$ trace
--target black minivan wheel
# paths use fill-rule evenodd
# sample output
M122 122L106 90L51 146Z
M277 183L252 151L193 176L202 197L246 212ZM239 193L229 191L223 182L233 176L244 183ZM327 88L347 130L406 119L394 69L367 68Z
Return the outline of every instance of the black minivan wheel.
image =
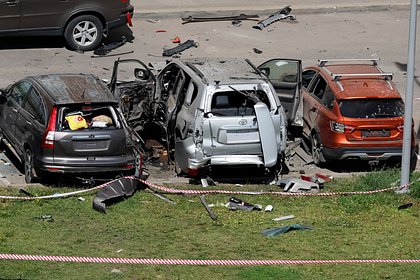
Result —
M97 48L101 43L103 38L103 26L100 20L96 17L92 15L83 15L75 18L70 21L65 28L64 37L69 47L74 50L87 51L93 50Z
M33 183L36 181L37 177L35 172L34 163L34 156L33 152L29 149L26 149L25 154L24 161L24 165L25 179L26 183Z

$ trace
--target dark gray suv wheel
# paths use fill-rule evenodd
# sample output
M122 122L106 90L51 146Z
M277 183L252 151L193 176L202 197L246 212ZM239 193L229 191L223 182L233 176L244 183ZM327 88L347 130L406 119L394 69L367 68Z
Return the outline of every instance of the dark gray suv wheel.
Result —
M65 39L68 45L71 49L85 51L96 49L102 41L103 37L103 26L100 20L96 17L92 15L82 15L71 20L66 27L64 34Z

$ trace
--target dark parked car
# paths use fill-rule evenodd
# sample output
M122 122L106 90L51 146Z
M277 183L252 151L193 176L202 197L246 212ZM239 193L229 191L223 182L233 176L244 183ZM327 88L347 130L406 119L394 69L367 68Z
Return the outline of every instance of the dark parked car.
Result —
M26 78L0 91L0 138L5 143L24 165L26 183L30 183L47 172L78 174L83 174L113 172L120 174L133 174L134 170L141 172L141 155L137 147L139 139L130 132L120 111L116 100L106 86L96 76L81 74L52 74Z
M32 35L55 36L63 36L71 49L85 51L95 49L101 43L105 33L110 29L129 23L131 26L131 19L134 9L129 0L65 0L61 1L51 0L0 0L0 36L25 36Z

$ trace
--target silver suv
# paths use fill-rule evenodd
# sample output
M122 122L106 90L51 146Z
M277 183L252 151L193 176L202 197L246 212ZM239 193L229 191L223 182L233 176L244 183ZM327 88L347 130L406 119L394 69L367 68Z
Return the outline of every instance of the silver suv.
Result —
M114 93L119 97L130 124L147 139L153 135L159 139L160 135L168 147L169 158L174 160L178 172L186 173L193 177L199 177L210 167L233 167L256 166L271 171L278 171L281 167L284 159L283 154L286 148L287 130L300 131L302 127L301 96L300 92L301 76L301 64L300 60L284 59L276 59L268 61L257 68L249 60L229 59L191 59L187 60L174 60L168 64L154 77L151 70L138 60L142 67L135 70L136 80L124 81L118 78L119 73L118 68L124 63L136 62L134 60L116 61L111 86Z

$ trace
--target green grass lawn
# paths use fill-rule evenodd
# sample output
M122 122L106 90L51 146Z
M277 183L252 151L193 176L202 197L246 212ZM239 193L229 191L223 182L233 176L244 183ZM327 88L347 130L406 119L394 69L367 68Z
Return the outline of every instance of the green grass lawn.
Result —
M213 208L218 217L218 222L212 221L196 196L167 195L178 204L172 205L144 191L137 192L133 197L109 207L107 215L92 210L93 194L84 194L85 201L80 201L76 197L52 200L16 202L0 200L0 253L104 257L140 258L213 259L282 259L286 260L351 259L420 259L420 182L412 186L410 195L398 195L393 192L362 196L316 197L236 196L250 203L275 206L273 212L254 212L232 211L220 206ZM420 264L365 264L301 265L234 267L133 265L113 264L40 262L0 260L0 279L230 279L420 279ZM336 179L325 186L326 191L349 191L387 188L400 177L398 170L389 170L346 179ZM261 230L295 223L313 226L314 230L294 231L276 237L263 237ZM69 191L73 189L33 188L26 189L37 195ZM240 190L278 190L272 186L248 186L244 187L224 186L223 189ZM207 203L227 203L229 195L207 195ZM294 214L294 220L275 222L272 218ZM0 189L0 195L19 195L16 189ZM52 215L55 221L45 221L35 218L44 215ZM398 211L398 206L412 202L413 207ZM419 178L420 174L413 174L413 179Z

